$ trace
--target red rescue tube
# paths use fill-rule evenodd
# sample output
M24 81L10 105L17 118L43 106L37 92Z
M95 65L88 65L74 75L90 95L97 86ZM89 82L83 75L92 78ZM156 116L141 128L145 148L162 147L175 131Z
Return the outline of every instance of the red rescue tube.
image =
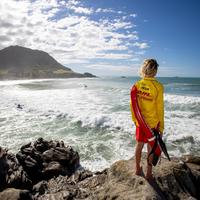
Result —
M137 95L137 90L136 86L133 86L133 87L131 91L131 96L132 108L136 118L138 122L140 127L141 127L147 138L149 145L150 143L150 145L152 149L155 143L156 143L154 135L152 130L151 129L146 123L142 115L138 104ZM154 153L158 156L162 155L161 154L161 149L159 144L158 143Z

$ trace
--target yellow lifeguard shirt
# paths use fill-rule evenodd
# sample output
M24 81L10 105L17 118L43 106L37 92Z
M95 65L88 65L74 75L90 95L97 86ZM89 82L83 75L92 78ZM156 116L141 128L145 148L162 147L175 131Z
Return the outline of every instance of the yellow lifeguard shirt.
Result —
M163 133L164 127L164 104L163 95L164 89L162 84L160 83L154 78L145 77L137 82L136 83L135 85L137 89L138 93L137 92L138 103L139 107L144 118L146 123L151 127L149 128L156 128L159 122L159 130L162 134ZM130 105L132 116L132 120L135 122L136 126L139 126L134 114L131 101L130 100Z

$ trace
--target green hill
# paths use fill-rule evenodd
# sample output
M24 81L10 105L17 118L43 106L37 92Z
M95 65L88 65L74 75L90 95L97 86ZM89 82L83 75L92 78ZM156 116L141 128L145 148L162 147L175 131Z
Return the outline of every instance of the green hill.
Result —
M95 76L89 73L80 74L73 71L71 69L64 66L57 62L54 58L44 51L34 50L27 48L19 46L11 46L0 50L0 79L26 79L49 78L64 78L87 77L95 77Z

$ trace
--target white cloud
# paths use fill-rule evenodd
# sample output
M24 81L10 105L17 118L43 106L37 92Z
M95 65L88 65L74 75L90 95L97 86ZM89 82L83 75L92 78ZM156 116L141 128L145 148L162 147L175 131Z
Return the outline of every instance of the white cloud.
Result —
M97 58L101 58L105 60L106 59L118 60L129 59L133 57L133 55L129 54L124 54L126 53L122 54L124 53L105 53L107 54L103 53L98 53L94 56Z
M141 56L145 54L145 51L143 50L141 51L139 51L135 52L135 54L140 56L141 54Z
M149 48L149 45L147 43L143 42L139 43L140 42L136 42L135 41L134 46L141 48L139 49L144 49Z
M98 70L102 70L102 69L111 71L116 72L123 72L127 73L128 71L132 72L133 71L137 72L137 70L133 67L135 66L119 65L118 66L113 64L107 63L95 63L97 64L88 65L85 67Z
M116 29L123 29L121 28L125 29L128 29L133 27L134 25L130 22L123 21L120 19L118 19L114 21L116 22L113 24L113 27Z
M120 11L116 11L110 8L103 8L105 9L101 8L98 8L98 10L97 8L95 12L98 13L100 12L105 13L116 13Z
M147 43L140 43L138 34L134 29L135 25L132 22L128 21L128 17L122 16L118 16L119 12L109 8L107 9L99 8L95 10L92 8L87 8L77 0L62 1L52 0L35 0L37 1L23 0L19 1L13 0L0 0L0 25L1 29L0 34L0 49L1 49L10 45L20 45L35 49L43 50L49 53L63 64L76 63L88 63L92 60L99 59L103 59L107 61L112 60L131 60L136 59L136 55L140 56L139 50L149 47ZM97 20L93 20L91 16L95 12L97 14L101 12L105 12L115 13L113 19L106 18ZM131 53L130 49L134 47L135 52Z
M80 3L80 1L78 0L70 0L66 3L69 5L79 5Z
M74 10L75 13L86 14L86 15L90 15L95 11L91 8L88 8L82 7L71 6L70 9Z
M133 13L134 14L130 14L129 16L134 18L137 17L137 14Z
M70 0L65 3L66 8L73 10L75 13L83 14L88 15L90 15L94 12L93 8L88 8L80 6L81 2L82 1L74 0Z

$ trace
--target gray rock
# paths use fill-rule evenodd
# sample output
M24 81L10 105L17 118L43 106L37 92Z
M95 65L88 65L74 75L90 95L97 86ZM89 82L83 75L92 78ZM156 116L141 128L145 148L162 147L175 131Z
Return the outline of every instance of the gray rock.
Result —
M18 162L14 154L8 153L4 150L4 154L3 152L2 155L0 159L0 191L6 188L11 187L12 187L20 189L29 189L32 187L32 183L30 179L28 177L25 171L23 171L23 169Z
M47 189L47 182L46 181L42 181L38 183L33 186L32 192L35 196L36 194L39 195L43 195L44 194L46 189Z
M9 166L7 162L6 161L7 152L3 149L0 147L0 191L4 189L6 185L6 183L7 171L9 170Z
M11 188L7 188L9 189L6 189L1 192L0 193L0 199L3 200L32 200L32 198L29 191L27 190L22 190Z
M47 141L42 138L40 138L31 144L24 145L21 149L17 154L16 156L22 166L24 170L28 175L34 184L45 179L49 179L59 175L67 175L69 176L74 173L76 169L79 165L79 156L77 152L75 151L69 146L66 147L62 141L61 142L55 141Z
M70 200L74 199L73 196L75 196L68 191L60 191L62 192L58 192L53 194L48 194L41 196L43 197L38 197L38 200L43 200L41 199L45 200L43 199L50 200Z
M60 175L65 174L65 170L63 166L58 162L54 161L53 161L49 163L48 163L44 169L43 168L43 172L45 179L47 179L52 178L52 177Z

